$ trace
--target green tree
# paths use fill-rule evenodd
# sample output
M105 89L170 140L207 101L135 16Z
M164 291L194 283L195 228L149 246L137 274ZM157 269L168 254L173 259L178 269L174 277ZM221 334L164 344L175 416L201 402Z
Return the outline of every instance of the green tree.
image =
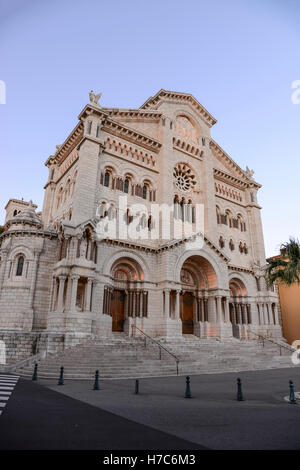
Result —
M0 226L0 236L4 231L4 227L2 226Z
M280 283L290 285L296 282L300 283L300 245L299 240L292 237L290 237L289 242L285 243L281 245L281 252L280 256L272 259L270 259L268 268L267 269L267 277L269 285L273 285L275 283Z

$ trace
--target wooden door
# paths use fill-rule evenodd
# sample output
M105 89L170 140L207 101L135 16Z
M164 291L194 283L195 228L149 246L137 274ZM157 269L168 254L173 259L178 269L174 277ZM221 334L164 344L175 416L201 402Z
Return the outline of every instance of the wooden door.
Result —
M125 317L124 313L125 297L124 291L120 290L114 290L112 294L111 301L111 307L110 311L112 318L112 331L116 331L120 332L124 331L124 321Z
M182 333L185 334L193 334L194 332L194 307L193 309L194 302L194 298L192 294L193 293L187 292L181 296L181 309L182 329Z

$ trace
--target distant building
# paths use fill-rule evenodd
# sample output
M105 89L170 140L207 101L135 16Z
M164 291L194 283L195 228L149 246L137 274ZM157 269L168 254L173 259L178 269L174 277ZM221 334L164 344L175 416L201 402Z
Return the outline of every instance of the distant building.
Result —
M32 346L37 337L55 349L60 340L70 344L92 335L108 336L119 330L130 336L135 326L150 335L170 337L193 334L201 338L248 338L250 330L281 338L277 294L267 289L264 268L266 263L260 211L256 196L260 186L253 178L253 171L241 169L233 160L211 137L210 130L217 120L190 94L161 90L137 109L103 108L97 102L99 95L90 94L90 101L80 113L78 123L66 139L46 161L49 172L42 213L38 215L34 204L11 199L6 207L5 231L0 238L0 336L17 335ZM204 206L204 236L199 232L186 238L167 237L161 233L157 238L151 238L152 232L164 216L155 221L155 207L158 203L171 207L171 227L183 221L194 228L198 205ZM104 220L111 221L118 218L123 220L128 229L134 226L148 235L140 240L122 236L98 238L99 223ZM127 196L128 208L124 211L120 206L120 196ZM132 213L131 209L136 202L143 205L138 213ZM193 249L187 249L186 240L194 241Z
M283 335L286 340L291 344L296 340L300 340L300 284L294 283L290 286L285 284L277 283L276 287L279 297ZM267 261L278 259L283 255L278 255L267 259Z

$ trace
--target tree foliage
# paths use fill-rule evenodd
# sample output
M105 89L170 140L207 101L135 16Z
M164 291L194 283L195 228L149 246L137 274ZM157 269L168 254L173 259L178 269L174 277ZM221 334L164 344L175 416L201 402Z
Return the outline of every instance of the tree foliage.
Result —
M289 242L285 243L281 245L281 252L280 256L269 261L269 265L267 269L267 277L269 285L273 285L275 283L280 283L290 285L296 282L299 283L300 281L300 245L299 240L292 237L290 237Z

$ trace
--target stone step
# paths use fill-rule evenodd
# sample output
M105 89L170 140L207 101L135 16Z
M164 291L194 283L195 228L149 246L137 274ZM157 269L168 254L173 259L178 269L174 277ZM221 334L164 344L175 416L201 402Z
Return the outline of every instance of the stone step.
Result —
M64 365L64 376L67 380L72 378L93 380L95 370L99 370L101 378L120 378L176 375L176 363L174 357L161 348L161 361L159 357L159 346L148 340L146 349L144 340L140 338L129 338L122 335L106 338L97 338L63 351L56 355L50 354L45 360L39 361L38 374L40 378L49 378L58 379L60 367ZM202 340L193 336L189 336L179 339L160 339L160 343L179 358L179 374L219 373L229 371L253 370L292 366L290 355L282 356L278 355L278 346L265 344L264 349L258 341L250 340L241 341L234 338L227 341L220 341L216 339ZM17 371L24 377L32 377L33 371L33 366L27 366Z

